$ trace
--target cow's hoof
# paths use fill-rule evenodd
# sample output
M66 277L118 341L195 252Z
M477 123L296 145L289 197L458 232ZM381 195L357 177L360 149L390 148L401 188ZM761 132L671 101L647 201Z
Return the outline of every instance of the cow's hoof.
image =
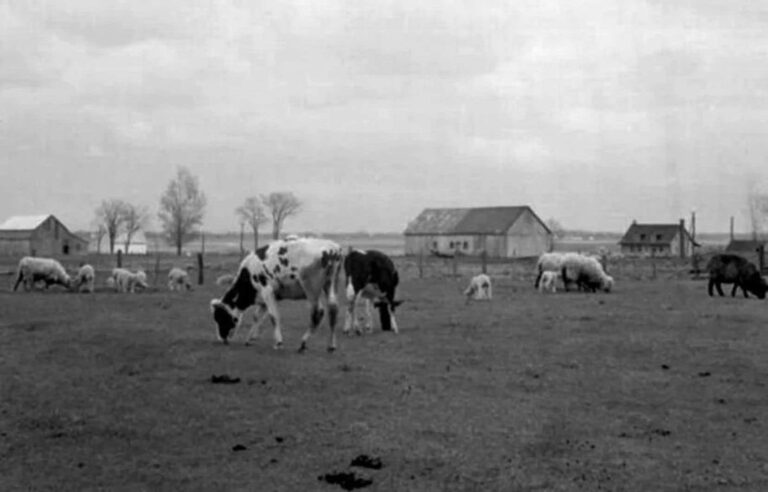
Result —
M304 353L307 349L306 343L304 342L302 342L298 349L298 353Z
M283 348L283 343L281 342L276 342L274 346L274 349L277 350L282 350Z
M229 343L227 339L223 339L222 342L224 345L228 345L228 343Z
M327 347L327 353L331 353L335 352L336 348L337 347L331 346Z

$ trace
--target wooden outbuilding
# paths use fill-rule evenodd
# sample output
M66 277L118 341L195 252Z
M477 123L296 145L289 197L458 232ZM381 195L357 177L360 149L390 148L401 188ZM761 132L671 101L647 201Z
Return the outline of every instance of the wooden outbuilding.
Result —
M58 219L53 215L18 216L11 217L0 225L0 255L56 257L64 255L77 255L87 253L88 241L74 234Z

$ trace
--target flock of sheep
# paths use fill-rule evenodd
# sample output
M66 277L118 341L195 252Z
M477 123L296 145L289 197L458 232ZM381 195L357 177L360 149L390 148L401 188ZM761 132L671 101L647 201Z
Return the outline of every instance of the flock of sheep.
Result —
M95 270L91 264L83 264L74 276L70 276L62 265L57 260L49 258L25 257L19 261L16 278L13 288L15 292L22 283L27 292L40 282L44 282L46 287L53 285L60 285L70 290L93 293L95 289ZM114 268L106 281L107 286L114 289L118 292L127 292L134 293L138 289L148 289L146 272L140 270L133 272L124 268ZM173 267L168 274L168 290L191 290L192 286L187 271L181 268Z

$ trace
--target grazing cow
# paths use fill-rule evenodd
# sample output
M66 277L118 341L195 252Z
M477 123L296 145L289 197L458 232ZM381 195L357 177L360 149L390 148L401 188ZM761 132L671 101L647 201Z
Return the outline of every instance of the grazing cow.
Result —
M398 273L391 259L382 252L374 250L350 250L344 260L344 268L346 277L347 309L345 324L343 331L348 335L353 327L356 333L361 334L358 322L355 316L355 309L358 299L366 299L366 329L372 332L372 325L370 301L378 308L381 327L383 331L392 331L398 334L398 327L394 314L395 308L403 302L394 300L395 292L399 282Z
M188 273L186 270L177 267L173 267L169 272L168 277L168 287L170 291L180 290L192 290L192 285L190 281Z
M470 283L464 293L467 299L467 304L471 299L478 300L492 300L492 287L490 277L485 274L479 274L471 279Z
M544 271L541 276L538 289L541 293L548 292L555 293L557 290L557 281L560 277L561 274L558 272L548 271Z
M78 289L79 292L84 292L93 293L95 286L95 269L89 264L83 264L80 268L73 282L73 286Z
M337 284L342 262L342 248L337 244L328 240L312 238L299 238L290 240L279 240L259 249L245 257L241 263L234 282L220 299L212 299L211 308L219 339L226 343L234 334L244 311L255 304L254 323L246 339L246 346L258 333L259 327L265 318L269 317L274 327L275 348L281 348L283 342L277 301L287 299L307 299L310 305L310 326L302 338L299 352L306 350L308 340L318 327L327 309L330 330L328 350L333 351L336 347L335 327L338 313Z
M20 283L24 283L25 291L29 291L37 281L44 281L46 290L51 285L61 285L69 289L72 281L63 266L56 259L32 257L26 256L19 261L16 281L13 287L13 291L16 291Z
M145 272L140 270L135 273L123 268L115 268L112 272L112 276L116 290L123 293L127 292L134 293L137 287L144 289L148 289L148 286Z
M713 296L713 287L715 287L720 297L724 295L720 284L734 284L731 294L734 298L737 288L741 287L744 297L748 298L748 291L755 295L760 299L764 299L768 290L768 286L756 266L740 256L732 254L717 254L711 258L707 266L709 273L709 277L708 292L709 296Z

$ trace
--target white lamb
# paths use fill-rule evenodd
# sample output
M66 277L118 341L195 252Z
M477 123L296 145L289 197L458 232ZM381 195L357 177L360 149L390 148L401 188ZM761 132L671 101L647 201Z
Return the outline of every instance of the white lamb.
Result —
M81 292L93 293L95 289L95 269L89 264L85 264L80 267L74 281L74 286Z
M135 273L129 271L129 270L121 268L115 268L112 272L112 277L114 280L115 287L118 292L129 292L134 293L137 286L144 289L148 288L145 272L140 270Z
M586 256L576 253L569 253L563 256L563 263L562 272L565 289L567 292L570 283L575 282L578 288L588 291L593 292L599 289L609 293L613 287L614 281L612 277L606 274L600 262L595 258Z
M485 274L479 274L471 279L470 284L464 292L464 294L467 298L468 303L470 299L479 300L492 300L492 284L489 276Z
M560 272L548 271L544 271L541 276L540 282L538 288L540 293L548 292L555 293L557 290L557 280L560 278L561 274Z
M534 286L538 290L543 273L548 271L551 272L560 272L562 269L562 265L564 253L554 252L544 253L538 259L536 268L537 274Z
M178 290L180 291L184 289L188 290L192 290L192 286L190 281L189 276L187 271L177 267L173 267L169 272L168 277L168 286L169 290L173 291Z
M51 284L57 284L69 288L71 284L71 279L62 265L56 259L32 257L26 256L19 261L16 281L12 290L16 291L20 283L24 282L25 291L31 290L35 283L39 281L44 281L46 290Z

